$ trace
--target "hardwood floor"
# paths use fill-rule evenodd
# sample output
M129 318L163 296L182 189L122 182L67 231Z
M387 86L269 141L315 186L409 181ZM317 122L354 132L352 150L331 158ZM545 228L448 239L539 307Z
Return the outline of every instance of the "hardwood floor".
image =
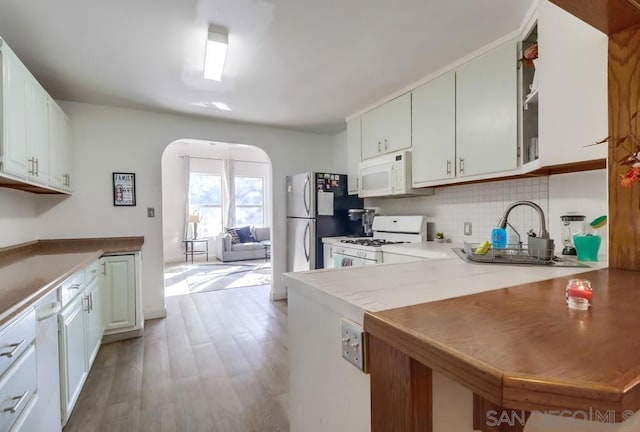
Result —
M250 432L288 431L288 367L287 344L287 302L269 302L269 285L170 297L166 297L167 319L146 321L144 337L102 346L64 432L115 431L119 432L146 431L206 432L211 431Z

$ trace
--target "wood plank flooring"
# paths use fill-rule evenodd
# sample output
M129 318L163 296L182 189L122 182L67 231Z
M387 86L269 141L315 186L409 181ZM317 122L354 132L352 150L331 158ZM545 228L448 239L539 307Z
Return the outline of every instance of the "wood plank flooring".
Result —
M144 337L103 345L100 350L64 432L128 432L138 431L161 432L206 432L211 431L252 432L288 431L287 302L270 302L268 285L170 297L166 299L167 319L146 321Z

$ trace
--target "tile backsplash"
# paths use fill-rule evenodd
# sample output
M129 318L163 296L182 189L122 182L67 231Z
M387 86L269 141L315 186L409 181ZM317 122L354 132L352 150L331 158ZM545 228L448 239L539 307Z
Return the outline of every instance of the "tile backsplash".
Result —
M437 188L433 196L392 199L385 198L365 199L365 206L378 208L378 214L391 215L426 215L429 223L433 223L436 231L442 231L451 242L479 242L490 239L491 231L497 224L507 206L515 201L522 200L533 201L543 209L551 238L555 240L557 254L562 249L560 216L570 212L575 212L585 215L587 223L599 216L607 214L607 173L605 169L592 171L558 175L547 177L538 177ZM530 207L521 206L514 209L509 216L509 221L520 234L523 242L527 243L526 234L530 228L539 233L539 219L535 210ZM607 254L607 230L605 226L599 233L604 240L599 253ZM472 222L472 235L468 236L464 235L464 222ZM517 243L517 235L508 227L509 243Z
M543 209L545 216L549 214L549 177L535 177L531 178L438 188L433 196L392 199L383 198L365 199L365 206L378 208L380 214L393 215L422 214L427 216L428 222L433 223L436 231L441 231L453 242L479 242L490 239L491 230L496 226L506 207L514 201L527 200L536 203ZM538 234L540 229L538 213L531 207L520 206L514 209L509 216L509 222L522 237L522 241L526 244L526 234L531 228ZM464 235L464 222L472 222L472 236ZM517 235L512 229L508 229L509 243L517 242ZM546 220L548 228L550 221Z

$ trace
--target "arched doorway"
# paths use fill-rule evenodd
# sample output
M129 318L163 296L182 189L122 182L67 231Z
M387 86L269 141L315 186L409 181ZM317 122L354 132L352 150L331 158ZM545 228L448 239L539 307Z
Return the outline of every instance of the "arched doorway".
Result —
M175 295L242 287L271 284L272 270L270 259L270 245L272 221L272 174L271 161L264 151L254 146L190 139L180 139L167 146L162 157L162 186L163 254L165 266L165 295ZM226 228L239 228L237 233L244 236L233 241Z

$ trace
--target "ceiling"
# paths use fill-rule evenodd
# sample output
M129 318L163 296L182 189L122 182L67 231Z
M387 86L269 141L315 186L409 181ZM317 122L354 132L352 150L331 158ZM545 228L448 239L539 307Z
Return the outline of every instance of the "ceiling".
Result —
M132 0L3 0L0 4L0 34L52 96L57 99L213 117L323 133L334 133L345 128L345 118L519 27L533 0ZM209 81L201 78L208 23L229 27L229 50L222 82ZM225 102L232 111L220 111L211 102Z

